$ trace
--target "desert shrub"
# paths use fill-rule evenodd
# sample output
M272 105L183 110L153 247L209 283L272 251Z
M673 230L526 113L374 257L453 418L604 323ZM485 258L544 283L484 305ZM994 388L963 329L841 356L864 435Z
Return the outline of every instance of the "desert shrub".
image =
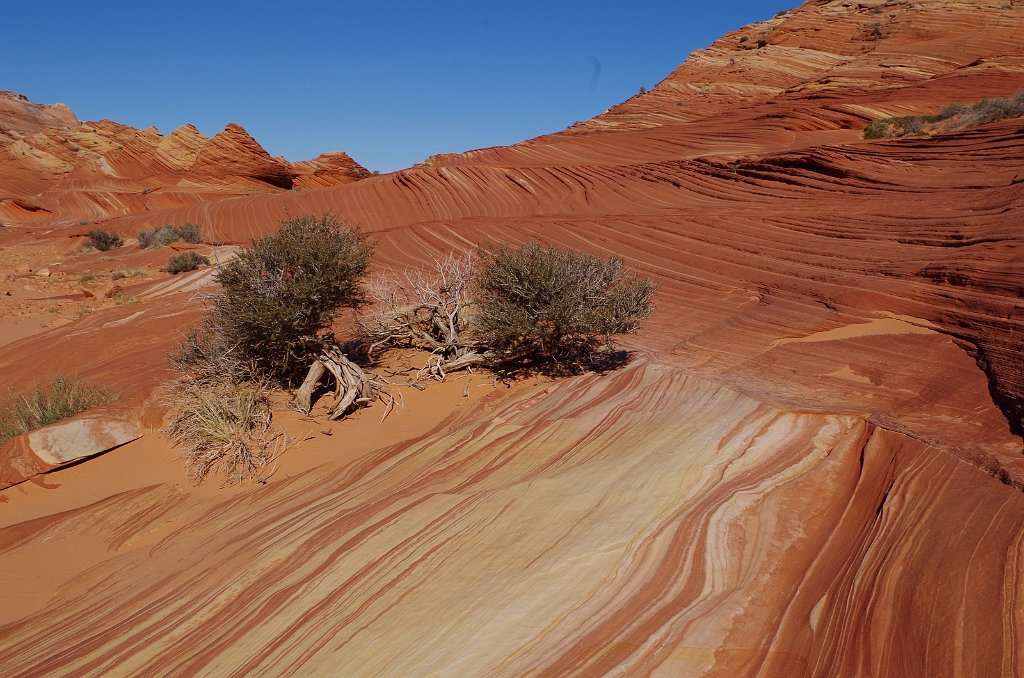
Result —
M88 233L88 244L100 251L106 251L123 246L123 239L118 235L109 231L99 230L94 230Z
M963 107L948 117L957 121L956 127L963 127L983 124L1000 120L1024 116L1024 89L1007 98L985 99L975 104Z
M955 103L945 106L939 114L939 119L944 120L960 115L969 109L969 106L961 103Z
M434 262L433 270L407 269L399 273L391 270L383 271L366 286L372 305L372 311L357 318L357 344L365 348L365 357L372 361L378 348L407 346L435 352L447 353L465 344L462 335L467 328L465 311L472 304L471 289L474 272L474 258L468 254L460 257L450 254Z
M610 348L614 335L634 332L653 309L652 299L656 288L655 284L626 270L622 259L614 256L602 259L586 253L544 246L536 241L518 248L502 247L482 253L483 262L476 280L472 324L477 341L500 367L530 366L549 372L575 371L592 360L601 341Z
M927 125L939 120L939 116L903 116L899 117L886 117L875 119L864 128L863 137L869 139L888 138L894 138L921 134L925 133Z
M216 277L222 291L212 296L202 331L218 337L219 343L230 348L237 360L255 370L256 375L283 384L291 384L332 339L329 327L343 307L354 307L361 299L360 284L369 261L373 246L357 227L344 226L332 215L296 217L283 222L278 232L256 240L220 269Z
M0 407L0 446L16 436L62 420L113 400L113 393L106 389L89 386L76 376L56 375L46 385L38 386L28 395L20 395L12 394Z
M944 107L938 115L892 117L879 118L870 122L864 129L863 136L868 139L895 138L923 134L935 129L948 131L1016 117L1024 117L1024 89L1005 99L986 99L974 104L953 103Z
M169 273L174 274L193 271L209 265L210 263L208 258L193 251L188 251L172 256L169 260L164 270Z
M269 461L272 455L270 431L271 413L268 389L260 383L246 382L237 384L185 381L175 383L165 390L164 399L171 408L172 416L165 432L173 441L184 446L183 458L188 476L197 485L212 471L219 468L227 485L255 476Z
M138 231L137 236L139 247L145 249L165 246L175 242L180 242L196 244L203 242L199 225L190 223L182 225L166 225L156 229Z

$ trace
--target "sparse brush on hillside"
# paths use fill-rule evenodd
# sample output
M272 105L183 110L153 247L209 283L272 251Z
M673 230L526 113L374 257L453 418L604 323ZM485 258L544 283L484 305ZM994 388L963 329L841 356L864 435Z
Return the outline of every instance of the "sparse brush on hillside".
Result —
M204 267L209 266L210 262L208 258L193 251L188 251L172 256L168 262L164 269L167 273L175 274L197 270Z
M88 233L88 244L100 251L106 251L123 246L123 240L118 234L103 230L94 230Z
M28 395L11 394L7 400L0 405L0 446L16 436L52 424L113 400L115 396L107 389L89 386L76 376L56 375L45 385L38 386Z
M140 248L145 249L165 246L177 242L197 244L203 242L199 225L190 223L181 225L168 225L155 229L139 231L136 236Z
M890 117L879 118L872 121L864 128L863 137L869 139L906 137L926 134L936 129L949 131L1010 118L1024 117L1024 89L1005 99L986 99L974 104L955 103L946 107L937 115Z
M221 269L216 278L222 289L209 298L209 307L200 327L190 331L171 363L183 376L168 389L173 421L167 430L173 440L189 446L184 459L190 476L197 483L215 467L222 468L229 483L257 473L267 460L270 416L267 394L271 385L290 386L304 371L318 369L316 382L325 369L331 372L349 396L344 409L365 405L373 396L369 379L336 348L330 325L342 308L354 306L362 300L360 286L373 246L358 228L343 225L330 215L297 217L283 222L277 233L256 240Z
M345 226L329 215L297 217L284 222L277 233L259 239L224 266L216 275L222 289L209 297L209 307L201 325L188 334L171 363L183 376L167 390L173 416L167 434L188 447L185 458L189 474L197 483L215 467L223 467L229 483L257 473L268 459L269 411L268 388L297 386L293 406L309 415L315 394L333 390L328 416L335 420L378 399L388 405L385 415L395 403L388 380L361 367L342 350L330 328L342 308L358 308L365 301L362 283L373 246L357 228ZM359 318L356 338L349 343L370 361L387 348L410 347L426 350L431 355L411 385L426 375L442 380L452 371L481 366L509 375L528 373L567 374L617 365L612 338L635 331L653 309L654 283L627 270L619 257L602 258L532 242L522 247L500 247L461 257L449 256L436 262L434 270L383 274L368 287L373 310Z
M634 332L653 309L654 283L627 270L619 257L599 258L582 252L545 246L533 242L518 248L504 246L478 252L477 260L448 258L437 263L434 276L407 273L401 278L387 276L371 287L378 303L376 311L359 323L371 356L382 346L415 346L433 352L424 371L442 380L451 371L482 365L507 373L536 371L551 374L564 374L614 363L613 336Z

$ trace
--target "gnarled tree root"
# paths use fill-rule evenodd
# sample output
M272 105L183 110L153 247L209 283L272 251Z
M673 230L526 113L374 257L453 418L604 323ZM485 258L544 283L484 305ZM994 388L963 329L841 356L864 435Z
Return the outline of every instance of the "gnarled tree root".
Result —
M388 400L393 404L393 397L381 393L380 385L372 379L357 365L349 360L338 347L329 347L315 359L295 396L295 406L308 416L312 408L312 396L324 374L329 372L334 382L334 400L329 410L329 419L339 419L359 408L367 405L378 397Z

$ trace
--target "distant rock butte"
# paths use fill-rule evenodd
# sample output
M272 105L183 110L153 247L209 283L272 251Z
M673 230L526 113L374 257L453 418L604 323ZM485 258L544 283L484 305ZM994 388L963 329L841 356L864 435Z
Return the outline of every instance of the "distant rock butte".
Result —
M1024 119L1009 120L930 137L865 141L860 130L875 116L934 113L949 103L1005 95L1024 87L1024 6L1017 2L817 0L727 35L694 55L656 87L568 130L509 146L436 156L415 168L344 185L314 188L340 157L293 175L311 189L196 202L108 220L105 226L123 233L168 222L201 221L218 243L245 244L291 214L332 212L373 232L377 266L423 265L452 250L535 239L622 257L660 283L655 315L627 344L634 358L624 369L531 386L459 412L405 442L302 472L280 471L265 484L229 494L195 495L170 482L105 483L86 500L0 529L0 572L36 588L34 602L0 628L0 674L15 675L179 674L825 676L1024 676L1024 458L1020 436L1024 407ZM166 372L164 357L200 312L199 274L178 284L160 281L134 292L143 302L104 310L3 347L0 372L16 390L31 386L42 363L54 370L71 367L143 409ZM45 578L16 579L18 572L86 543L89 558ZM343 457L353 444L344 423L316 441ZM72 161L53 148L33 162L55 174ZM0 495L0 513L26 505L13 488ZM35 237L63 241L79 231L69 226ZM282 469L306 452L300 444L281 458ZM87 470L112 455L53 475ZM271 168L257 153L249 167Z
M271 156L240 126L232 123L210 139L191 125L185 125L164 136L151 127L142 131L110 120L81 123L65 105L35 105L19 93L0 91L0 222L17 225L91 222L229 196L247 195L299 188L324 187L354 182L370 173L341 152L294 164Z

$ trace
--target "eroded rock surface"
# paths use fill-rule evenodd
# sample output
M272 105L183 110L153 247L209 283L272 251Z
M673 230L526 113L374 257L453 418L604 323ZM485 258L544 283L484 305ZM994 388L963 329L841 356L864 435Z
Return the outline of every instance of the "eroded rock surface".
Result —
M83 415L35 430L16 438L0 449L0 489L14 485L38 475L91 457L140 438L144 434L139 427L123 420L101 415Z
M0 529L0 570L90 534L89 565L68 572L44 602L0 628L0 666L9 674L271 673L546 675L1024 675L1024 460L1019 433L1023 385L1024 119L927 137L865 142L859 132L876 115L932 113L949 103L1006 95L1024 86L1024 13L1018 2L815 2L731 34L696 54L653 90L569 130L512 146L435 157L427 165L342 186L199 203L109 222L123 232L169 222L202 221L221 242L244 244L289 213L331 211L374 232L381 266L423 265L453 249L532 239L622 256L661 284L653 319L628 344L634 361L621 371L543 384L438 422L433 431L352 461L274 477L266 485L226 496L195 494L169 483L127 488L89 504ZM109 309L4 347L0 369L16 387L29 383L40 353L143 402L163 374L156 366L198 314L195 275L182 293L160 281L137 307Z
M0 222L17 225L90 224L113 217L159 210L228 196L278 192L296 187L321 187L350 183L370 174L341 151L296 164L272 157L241 126L232 123L210 139L192 125L185 125L164 136L154 128L140 130L108 120L81 123L65 105L36 105L18 93L0 91Z

